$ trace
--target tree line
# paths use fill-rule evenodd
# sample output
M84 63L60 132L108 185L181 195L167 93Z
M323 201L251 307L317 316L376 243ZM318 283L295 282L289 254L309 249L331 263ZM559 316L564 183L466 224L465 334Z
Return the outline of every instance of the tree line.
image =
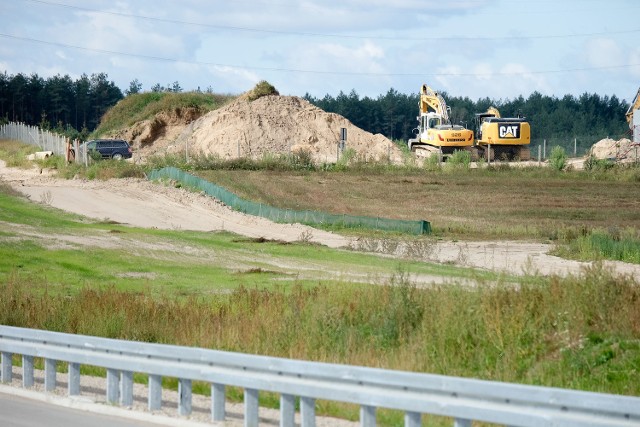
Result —
M142 85L137 79L133 79L124 93L105 73L84 75L74 81L69 75L43 78L35 74L27 75L20 73L10 76L6 71L0 74L0 121L22 122L84 139L98 126L104 113L127 95L141 92ZM503 117L524 116L530 121L532 130L532 143L543 138L551 142L560 140L567 141L578 138L582 144L590 145L594 142L607 136L617 139L628 136L629 132L625 117L629 105L615 96L604 96L586 93L578 97L567 95L561 98L545 95L535 92L525 99L522 95L512 100L495 100L487 97L474 101L467 97L455 97L441 92L451 110L450 116L453 123L462 124L473 130L475 114L486 111L489 106L495 106L500 110ZM394 140L406 140L413 136L413 131L417 123L419 93L403 94L392 88L387 93L374 98L366 96L361 98L354 89L348 94L341 92L336 96L326 95L320 99L305 93L304 98L325 111L337 113L345 117L355 125L372 133L380 133ZM183 92L178 81L165 86L158 84L152 87L153 92ZM210 86L205 92L213 93Z
M105 112L123 98L123 93L105 73L99 73L88 76L84 74L76 80L67 75L63 76L57 75L45 79L34 73L28 76L21 73L10 75L5 72L0 75L0 120L26 123L30 125L38 125L44 129L53 130L73 138L78 137L85 139L91 131L96 128Z
M132 80L128 88L123 92L114 82L110 81L106 73L86 74L75 80L68 75L56 75L45 79L35 73L28 75L21 73L11 75L6 72L0 73L0 124L11 121L36 126L75 138L86 140L90 133L97 128L103 115L126 95L142 92L142 84L136 79ZM151 92L183 92L180 83L176 81L165 86L158 83L151 88ZM213 89L209 86L205 92L213 94Z
M441 92L451 110L450 115L453 124L464 124L467 128L474 129L476 113L484 112L492 105L500 110L502 117L511 117L524 116L530 122L532 131L532 144L543 140L560 145L573 144L574 138L578 139L578 146L586 147L607 136L616 139L630 136L625 117L629 104L613 95L612 97L586 93L578 97L567 95L561 98L543 95L536 91L527 98L520 96L512 100L495 100L487 97L474 101L467 97L458 97L450 96L445 92ZM355 125L370 132L382 134L393 140L406 140L414 136L413 130L417 127L419 93L406 95L391 88L386 94L373 98L366 96L361 98L354 89L348 94L341 92L335 97L327 95L321 98L315 98L307 93L304 98L325 111L337 113L347 118Z

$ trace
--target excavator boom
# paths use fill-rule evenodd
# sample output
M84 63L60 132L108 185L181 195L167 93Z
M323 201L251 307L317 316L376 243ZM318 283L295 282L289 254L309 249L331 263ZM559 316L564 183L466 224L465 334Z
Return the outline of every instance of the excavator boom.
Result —
M443 120L443 124L449 124L448 108L444 99L440 94L436 92L427 85L423 84L421 88L420 103L420 113L424 114L428 113L428 107L431 107L435 112L441 116Z

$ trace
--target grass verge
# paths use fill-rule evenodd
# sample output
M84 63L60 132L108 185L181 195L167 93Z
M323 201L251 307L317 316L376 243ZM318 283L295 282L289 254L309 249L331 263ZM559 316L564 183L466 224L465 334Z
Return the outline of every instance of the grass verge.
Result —
M583 231L581 234L569 233L562 238L561 243L553 253L558 256L572 259L585 260L604 259L631 263L640 264L640 234L637 229L628 228L621 230L615 227L611 227L606 230L599 229L591 231Z
M134 340L195 346L266 355L422 372L640 396L640 288L634 279L614 277L597 265L576 277L539 279L519 287L481 285L474 288L452 285L420 289L414 286L408 277L399 272L393 281L379 286L321 285L307 287L295 284L288 289L240 287L228 293L193 295L184 300L153 295L143 290L134 293L88 284L73 295L32 292L32 282L10 278L0 286L0 323L11 325ZM348 416L350 410L327 404L329 415Z

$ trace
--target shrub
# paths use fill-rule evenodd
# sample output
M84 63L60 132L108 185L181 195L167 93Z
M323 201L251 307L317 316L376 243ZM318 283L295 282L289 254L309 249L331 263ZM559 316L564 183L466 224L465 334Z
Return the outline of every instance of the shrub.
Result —
M264 80L260 81L248 95L249 101L253 101L258 99L261 97L271 95L279 95L279 93L273 85Z
M440 169L441 164L440 159L440 155L437 153L432 153L424 162L424 168L428 171L435 171Z
M556 170L561 171L566 167L567 156L564 148L560 146L556 146L552 149L550 157L549 162L552 168Z
M448 159L445 166L449 169L470 169L471 157L471 152L464 150L455 150L451 156Z
M615 163L607 159L597 159L595 156L591 155L584 161L584 169L590 171L608 170L614 167Z

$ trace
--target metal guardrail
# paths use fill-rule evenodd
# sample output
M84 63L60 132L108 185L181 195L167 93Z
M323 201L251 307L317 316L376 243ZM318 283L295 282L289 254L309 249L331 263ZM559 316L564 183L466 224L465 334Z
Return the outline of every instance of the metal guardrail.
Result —
M640 398L634 397L533 386L343 365L320 363L185 347L100 338L5 326L0 326L1 382L12 381L12 355L22 355L23 387L32 387L34 380L34 356L45 359L45 391L55 390L57 361L69 362L68 394L80 394L80 364L107 368L107 402L132 406L133 372L149 374L148 406L150 410L159 409L161 404L161 380L163 376L179 378L179 415L191 414L192 380L212 383L212 421L225 420L225 386L244 387L244 426L258 426L258 391L280 393L280 426L294 426L296 396L300 398L301 426L315 426L315 399L345 402L360 405L360 422L362 426L376 426L376 408L390 408L405 412L405 427L421 426L421 414L433 414L454 418L454 426L471 426L472 420L515 426L640 426Z

